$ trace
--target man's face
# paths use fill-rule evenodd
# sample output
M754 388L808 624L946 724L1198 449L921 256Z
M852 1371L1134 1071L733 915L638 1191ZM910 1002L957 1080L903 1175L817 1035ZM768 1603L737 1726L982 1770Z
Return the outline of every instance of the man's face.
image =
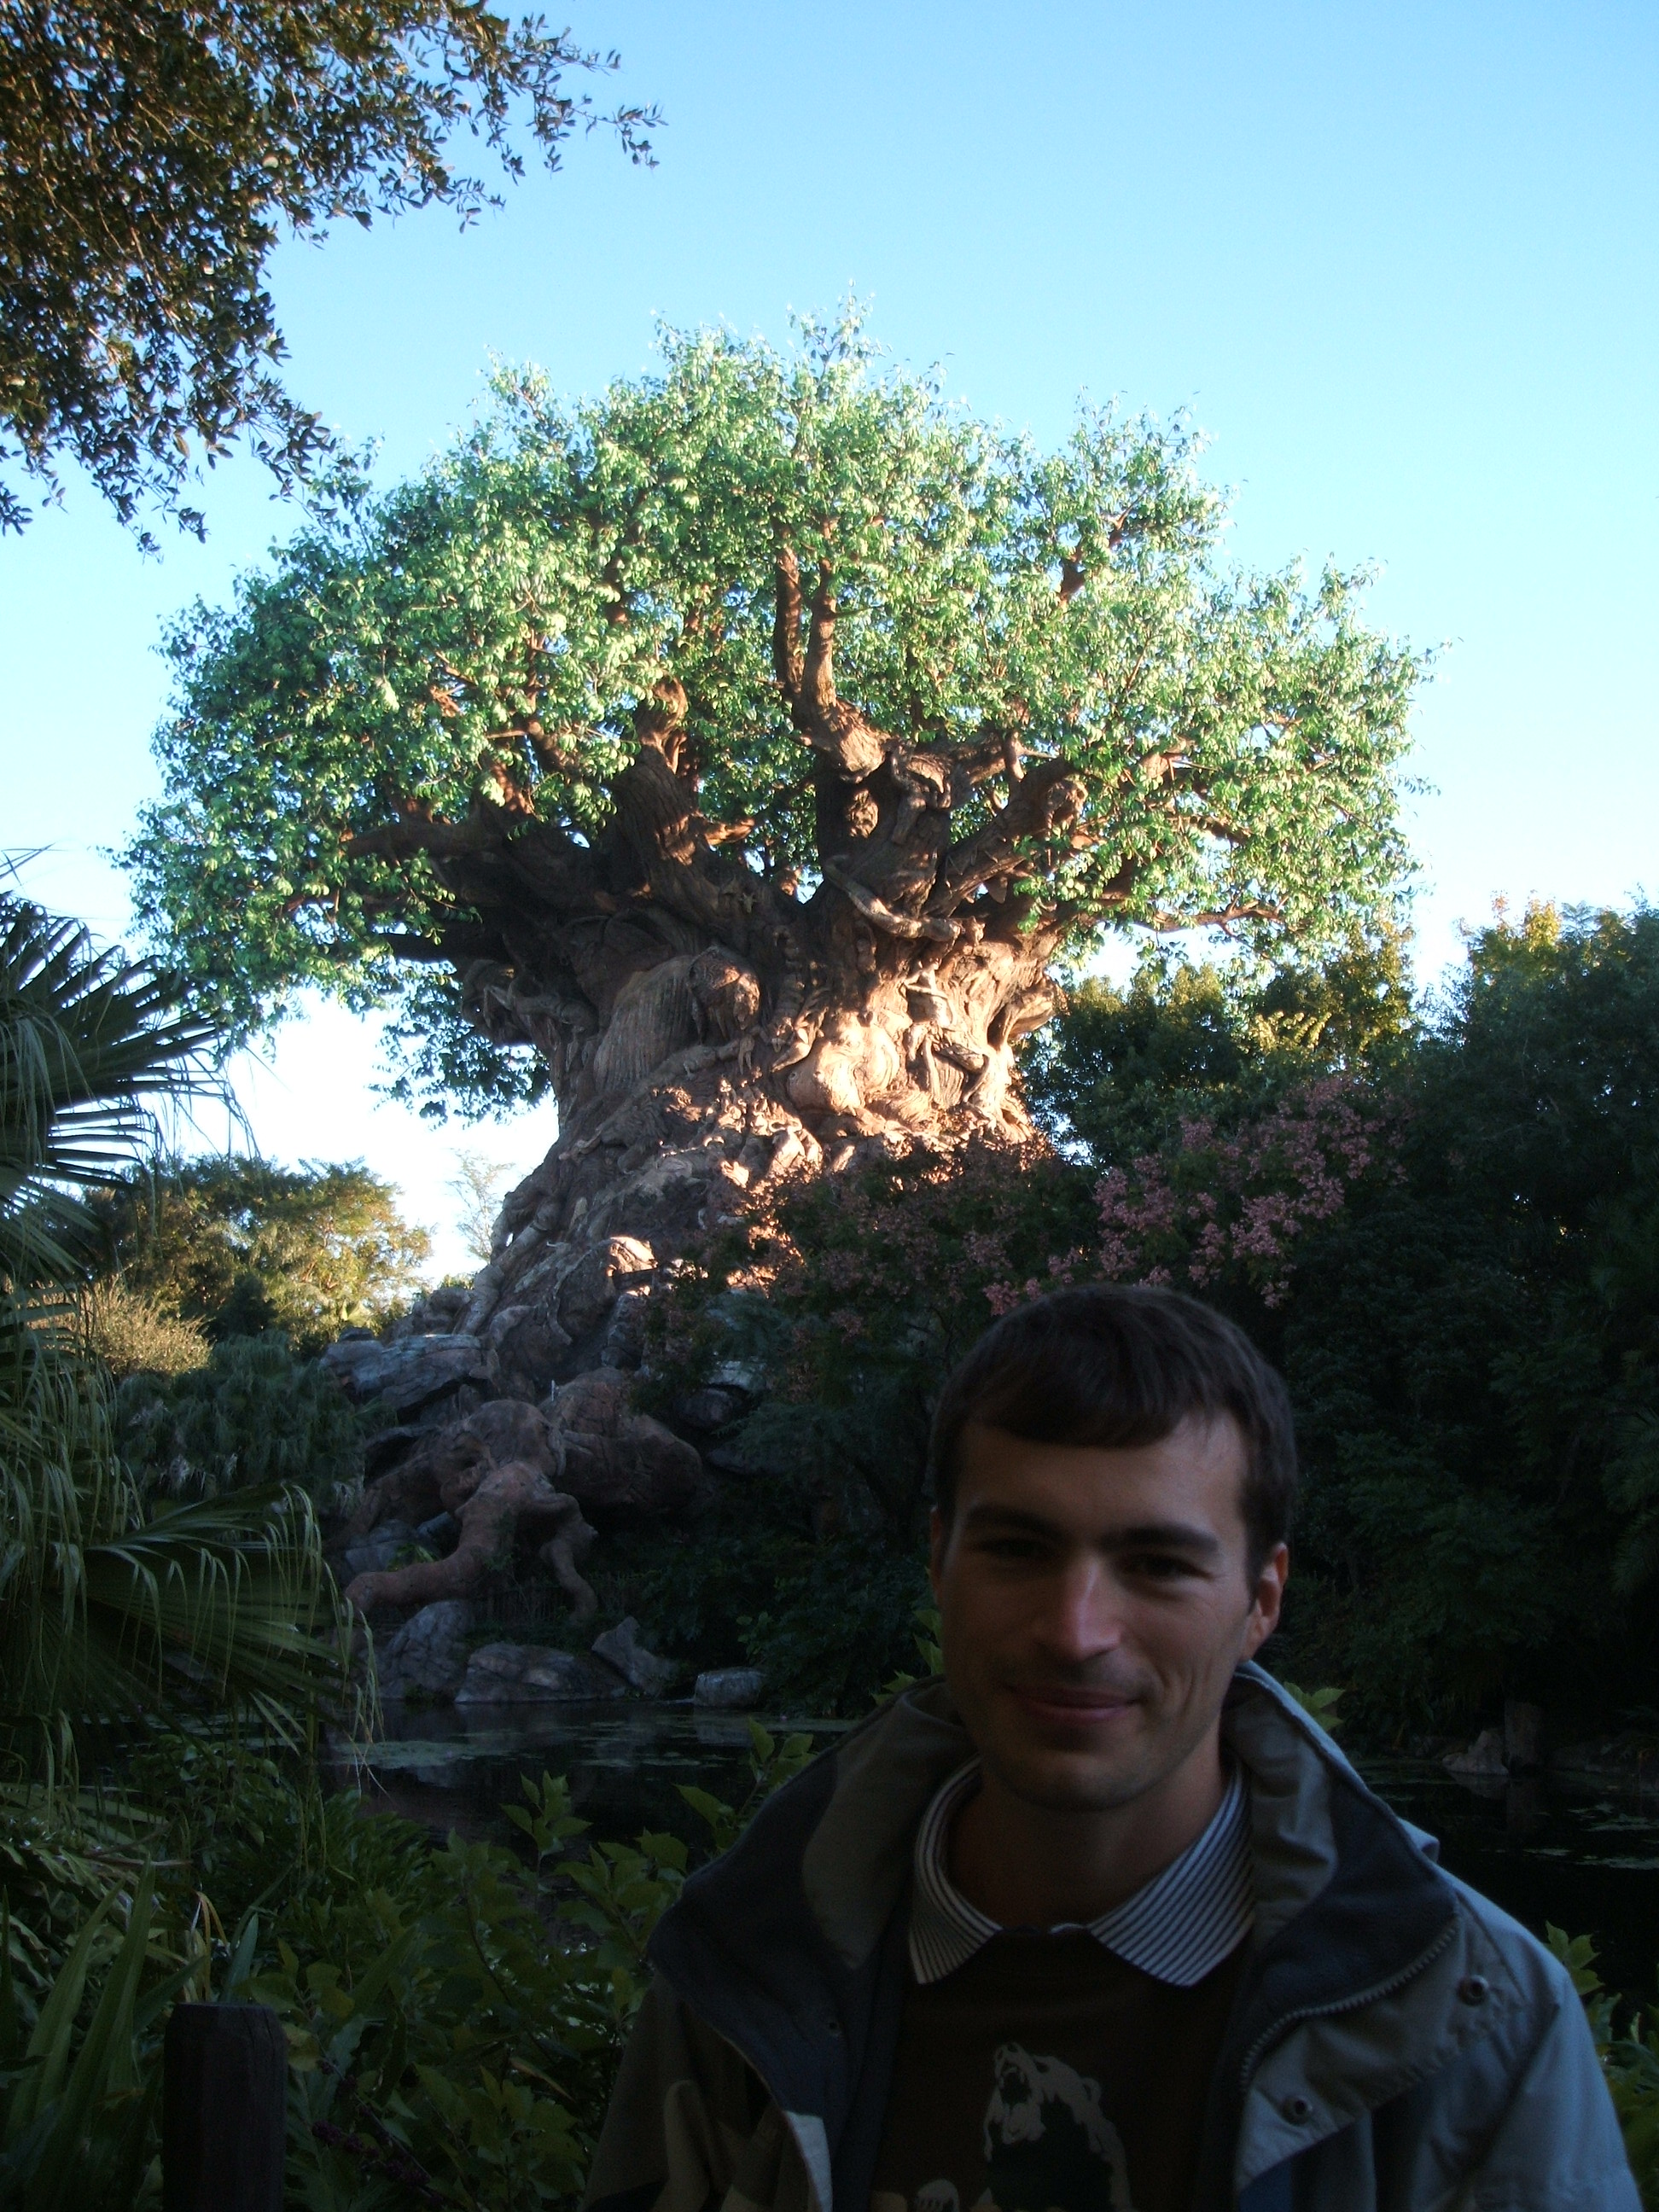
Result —
M1288 1561L1284 1546L1252 1575L1241 1502L1244 1443L1227 1418L1186 1421L1160 1443L1124 1449L1039 1444L970 1424L962 1440L956 1510L949 1527L933 1515L932 1583L941 1615L945 1672L962 1717L989 1771L1017 1797L1054 1809L1106 1809L1130 1802L1173 1774L1209 1742L1235 1665L1255 1652L1276 1625Z

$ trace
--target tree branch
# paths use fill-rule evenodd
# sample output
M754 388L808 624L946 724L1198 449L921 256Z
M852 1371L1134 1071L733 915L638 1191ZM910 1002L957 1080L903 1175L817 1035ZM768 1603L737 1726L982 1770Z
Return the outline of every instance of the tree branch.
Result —
M801 597L798 560L787 544L780 544L775 561L775 602L773 641L774 675L793 719L801 685L803 671L800 637Z
M927 903L930 913L946 913L981 884L1009 873L1018 862L1019 844L1030 838L1050 838L1078 817L1087 795L1082 780L1061 756L1039 762L1012 788L1004 806L979 830L947 850L942 858L934 889Z
M794 617L787 641L780 641L788 580L782 554L779 559L780 616L775 629L775 659L781 651L783 665L779 676L795 727L848 783L860 781L881 766L894 741L869 724L860 711L838 699L834 679L834 645L836 614L833 566L827 554L821 559L811 606L807 649L792 695L786 679L794 679L795 663L791 655L799 652L799 574L794 576Z
M915 917L896 912L855 879L836 860L826 858L822 864L825 879L843 893L864 919L889 935L910 939L924 939L946 945L953 943L958 933L953 922L936 916Z

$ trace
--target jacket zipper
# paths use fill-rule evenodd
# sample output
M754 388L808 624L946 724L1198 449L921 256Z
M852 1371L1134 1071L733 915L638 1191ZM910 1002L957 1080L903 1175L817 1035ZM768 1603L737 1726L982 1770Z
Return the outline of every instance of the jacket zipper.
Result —
M1304 2007L1282 2016L1259 2036L1246 2055L1240 2069L1240 2094L1246 2094L1253 2071L1269 2045L1288 2030L1310 2019L1335 2016L1394 1995L1418 1975L1455 1941L1458 1923L1455 1914L1437 1938L1414 1961L1387 1979L1354 1995L1324 2004Z

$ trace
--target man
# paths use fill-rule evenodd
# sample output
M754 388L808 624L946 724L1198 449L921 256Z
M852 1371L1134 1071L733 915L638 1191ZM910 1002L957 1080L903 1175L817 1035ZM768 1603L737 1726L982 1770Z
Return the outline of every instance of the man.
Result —
M1327 1736L1250 1662L1279 1620L1295 1475L1291 1417L1282 1386L1238 1331L1204 1307L1166 1291L1103 1288L1059 1292L997 1322L947 1383L934 1421L932 1578L943 1622L944 1679L896 1698L775 1796L734 1849L690 1881L652 1942L656 1976L626 2054L590 2184L600 2212L1637 2212L1638 2198L1580 2006L1560 1966L1513 1921L1436 1867L1429 1844L1375 1798Z

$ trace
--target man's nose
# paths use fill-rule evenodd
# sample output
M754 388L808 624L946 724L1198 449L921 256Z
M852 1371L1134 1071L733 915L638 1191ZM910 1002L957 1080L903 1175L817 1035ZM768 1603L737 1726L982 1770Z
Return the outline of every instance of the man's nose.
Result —
M1087 1557L1066 1565L1051 1583L1038 1625L1039 1638L1057 1659L1069 1664L1080 1664L1117 1648L1123 1638L1121 1594L1108 1563Z

